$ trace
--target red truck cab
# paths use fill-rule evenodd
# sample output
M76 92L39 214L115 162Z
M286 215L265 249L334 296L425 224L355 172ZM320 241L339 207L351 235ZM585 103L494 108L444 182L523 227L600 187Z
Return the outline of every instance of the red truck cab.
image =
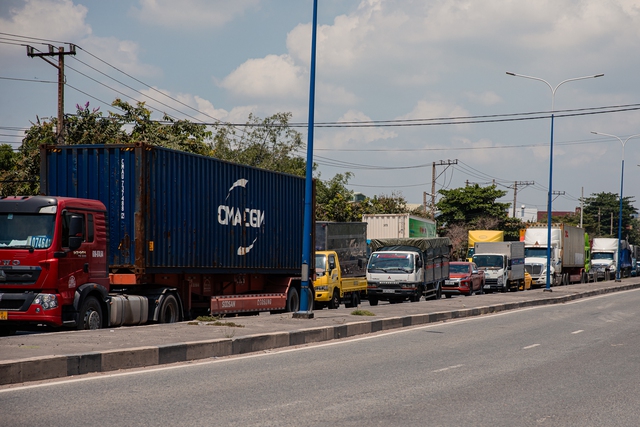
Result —
M25 325L35 326L39 325L76 327L82 329L92 327L91 323L99 322L98 327L106 327L108 307L109 278L107 263L107 229L104 204L96 200L41 196L0 197L0 334L6 335L15 331L18 324L22 330Z

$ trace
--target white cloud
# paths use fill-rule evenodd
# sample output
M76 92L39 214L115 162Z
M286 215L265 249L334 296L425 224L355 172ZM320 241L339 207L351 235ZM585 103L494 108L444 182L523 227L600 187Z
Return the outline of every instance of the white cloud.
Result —
M307 96L308 88L308 77L305 69L295 64L290 55L269 55L264 58L256 59L251 59L242 64L230 74L222 80L220 84L223 88L242 96L259 98L278 97L290 97L296 99L301 99Z
M219 27L229 22L249 9L255 8L260 4L260 0L179 0L140 0L140 8L132 8L133 15L146 24L185 29L190 29L204 27Z
M489 106L497 104L502 102L502 98L493 91L486 91L481 93L469 92L465 92L465 97L471 101L471 102L485 106Z
M0 18L0 26L2 32L50 40L72 41L89 36L91 32L91 27L85 23L87 8L82 5L76 5L70 0L24 0L22 7L11 9L7 18ZM25 47L10 45L0 45L0 52L4 55L26 55ZM47 51L48 47L33 41L32 46L43 51Z
M386 140L392 140L398 136L396 132L387 128L377 127L340 127L342 128L326 129L322 128L317 132L320 136L318 143L315 147L324 149L333 148L362 148L367 145L377 141ZM371 118L359 111L354 110L350 110L341 116L338 122L362 122L371 121Z

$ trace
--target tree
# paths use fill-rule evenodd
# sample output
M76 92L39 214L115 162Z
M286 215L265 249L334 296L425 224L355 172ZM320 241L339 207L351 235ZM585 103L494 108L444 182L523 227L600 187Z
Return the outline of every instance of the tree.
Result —
M585 199L583 217L583 224L590 237L618 237L618 227L620 204L619 196L615 193L601 192ZM623 237L628 236L631 244L635 244L640 241L638 230L634 226L638 223L631 217L639 212L633 205L633 197L623 197L622 202L622 223Z
M484 218L488 217L500 220L506 216L506 211L509 207L509 203L499 203L495 200L506 195L506 191L498 190L495 185L484 187L483 188L476 184L472 185L450 190L439 190L439 193L443 196L437 204L437 208L441 213L438 219L439 223L444 225L457 224L471 224Z
M262 120L250 113L245 129L240 131L233 124L221 124L215 125L216 132L213 138L213 156L221 159L256 167L302 176L306 175L306 163L305 158L297 154L303 150L304 146L300 132L290 128L288 123L292 113L277 113Z
M3 172L13 170L15 167L15 161L16 157L10 144L0 144L0 172Z

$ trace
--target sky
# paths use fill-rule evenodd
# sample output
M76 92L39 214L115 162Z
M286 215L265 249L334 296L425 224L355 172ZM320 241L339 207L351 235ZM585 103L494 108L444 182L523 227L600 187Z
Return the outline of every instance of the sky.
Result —
M401 194L410 203L421 203L432 190L432 176L435 169L435 190L460 188L468 183L493 184L507 193L500 201L512 204L517 184L516 207L546 211L550 171L551 111L555 113L553 132L553 210L572 211L580 205L580 197L605 192L619 194L624 159L624 192L640 208L640 137L626 138L640 133L640 0L318 0L313 153L321 179L328 180L338 173L352 172L348 188L368 196ZM158 120L164 112L175 118L205 123L245 123L250 113L261 118L288 111L306 143L309 112L313 0L1 0L0 11L0 142L18 147L25 130L38 119L57 116L57 70L41 58L27 57L26 43L46 53L48 44L69 50L68 42L77 45L76 55L65 56L65 113L74 114L77 104L118 112L110 103L118 97L132 103L144 100ZM604 73L603 77L570 80ZM507 71L541 80L508 75Z

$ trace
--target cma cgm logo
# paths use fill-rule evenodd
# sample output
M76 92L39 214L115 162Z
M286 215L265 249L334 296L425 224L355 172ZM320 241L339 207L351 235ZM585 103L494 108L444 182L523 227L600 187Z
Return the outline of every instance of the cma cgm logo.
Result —
M219 224L229 226L239 226L251 228L259 228L264 224L265 216L264 211L259 209L245 208L230 206L227 202L234 192L245 190L249 180L243 179L239 179L230 187L224 204L219 205L217 214ZM253 247L258 237L256 237L249 246L242 246L237 249L237 255L246 255Z

